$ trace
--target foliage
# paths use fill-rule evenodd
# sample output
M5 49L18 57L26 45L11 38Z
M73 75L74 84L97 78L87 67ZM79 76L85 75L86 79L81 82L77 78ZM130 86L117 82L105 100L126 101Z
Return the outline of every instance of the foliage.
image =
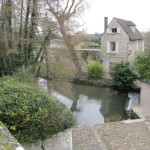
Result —
M88 66L88 77L91 78L102 78L102 77L104 74L104 69L101 63L97 61L93 61L89 63Z
M0 76L11 75L16 71L22 67L26 68L31 65L35 65L40 59L44 55L45 47L52 38L58 33L54 32L56 31L56 27L52 27L52 22L50 25L50 22L54 19L47 20L49 16L44 16L39 12L44 11L45 7L43 5L43 10L37 8L41 7L42 9L42 4L36 0L21 0L17 2L18 1L9 0L1 1L0 9L1 13L0 26L0 36L1 34L0 41ZM39 28L40 26L40 32L39 30L38 26Z
M135 81L138 76L138 75L133 67L130 63L126 61L121 61L123 62L116 63L112 69L112 73L111 71L110 74L112 78L112 83L121 90L128 90L130 89L133 82L134 81Z
M150 49L150 31L145 32L143 33L144 39L144 46L146 49Z
M2 76L4 77L0 78L0 82L5 82L3 81L10 80L12 77L15 81L19 82L24 83L30 84L29 85L38 87L37 78L35 78L33 67L29 67L25 69L20 69L14 73L13 72L13 76Z
M142 78L148 80L150 80L150 50L148 50L144 52L140 52L136 53L135 61L135 65L137 70L139 73L141 77Z
M15 14L19 13L22 14L23 10L23 8L19 8L15 2L11 0L5 0L7 1L2 1L0 7L1 12L0 31L1 36L0 41L0 76L8 75L12 75L14 71L15 71L22 66L32 61L33 61L33 48L32 39L35 37L30 35L33 34L36 25L35 22L36 14L34 13L35 7L33 9L29 8L32 13L31 17L29 19L29 12L27 17L27 15L24 23L23 21L19 22L19 20L22 20L23 16L18 16ZM30 5L35 5L35 1L31 1ZM27 9L26 14L30 11L28 10ZM23 22L24 24L24 32L23 29ZM24 33L24 38L23 35L23 31ZM27 39L30 38L30 40ZM16 9L18 8L19 10ZM30 19L30 24L29 22Z
M71 112L67 110L67 108L61 103L51 97L39 89L33 88L25 84L17 82L12 78L10 79L5 81L0 84L0 103L1 101L0 110L0 117L2 122L7 126L10 131L19 141L20 142L28 143L30 142L34 142L39 139L43 140L58 132L63 130L69 128L75 124L75 121L73 117Z
M27 68L31 65L36 66L38 62L43 62L47 64L52 63L48 61L49 57L48 56L50 50L48 45L50 45L52 39L63 39L65 45L68 50L74 64L78 72L82 71L81 70L80 63L76 54L75 50L75 46L79 44L79 41L77 37L74 33L75 26L76 28L78 23L75 23L77 15L78 15L82 12L84 7L85 1L81 0L59 0L55 1L49 0L40 1L34 0L22 0L18 1L12 0L2 0L0 4L0 36L0 76L11 75L19 69L25 67L23 68ZM67 34L69 30L70 35ZM62 36L60 38L60 32Z
M46 70L47 72L46 65L43 63L42 62L39 66L36 66L36 70L38 70L38 68L40 65L40 69L39 76L45 78L57 79L55 78L59 79L60 77L60 79L66 77L64 76L69 76L71 73L72 72L68 70L70 69L67 70L67 69L60 66L56 64L52 65L54 64L50 64L48 65L49 69L49 72L47 77Z

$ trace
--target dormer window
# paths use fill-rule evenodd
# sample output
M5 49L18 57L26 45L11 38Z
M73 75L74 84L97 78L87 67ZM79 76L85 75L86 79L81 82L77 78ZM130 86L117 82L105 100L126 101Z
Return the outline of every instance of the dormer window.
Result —
M113 34L117 34L120 33L120 28L107 28L107 33Z
M113 28L111 29L112 33L117 33L117 28Z
M131 30L135 33L135 26L130 26Z

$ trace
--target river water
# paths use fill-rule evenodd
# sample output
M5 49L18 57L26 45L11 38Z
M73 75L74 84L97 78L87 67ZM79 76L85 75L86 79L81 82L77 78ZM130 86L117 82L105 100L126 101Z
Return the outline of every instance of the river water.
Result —
M98 87L73 84L66 82L58 82L39 78L39 84L41 88L42 88L59 101L65 104L69 110L70 109L73 113L74 117L76 118L77 126L80 125L84 125L89 126L102 123L118 121L128 119L130 118L130 113L132 105L137 104L139 104L139 93L134 92L124 93L119 92L112 89L113 88L102 87ZM36 143L25 145L24 146L25 150L43 150L42 146L45 149L49 149L49 145L52 141L54 142L60 139L54 139L56 138L52 139L48 139L44 141L40 141L40 140ZM62 140L60 143L66 142Z
M65 82L58 82L39 78L39 81L40 87L47 91L51 95L57 99L59 101L63 103L67 106L67 108L71 110L76 120L77 125L86 125L88 126L102 123L113 122L123 120L130 118L130 111L133 104L138 104L139 102L139 93L134 92L124 93L119 92L114 90L114 89L106 87L98 87L81 85Z

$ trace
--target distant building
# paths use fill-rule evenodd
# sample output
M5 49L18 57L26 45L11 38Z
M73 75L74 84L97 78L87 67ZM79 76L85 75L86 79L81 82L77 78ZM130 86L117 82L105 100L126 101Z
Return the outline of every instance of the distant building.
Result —
M63 67L72 68L70 69L75 70L75 66L72 60L70 52L67 48L63 40L61 39L54 39L50 41L50 45L47 45L48 53L48 59L51 64L55 64L56 66L56 62L59 66ZM87 48L83 49L81 48L83 43L82 42L78 42L74 47L74 48L76 51L77 56L79 60L81 67L83 71L87 71L87 66L88 62L92 61L93 60L100 60L100 49L93 48L91 49Z
M134 57L135 52L138 51L144 51L144 40L143 36L136 27L136 25L131 21L129 21L117 18L113 18L109 25L108 24L108 19L109 18L105 17L104 26L105 26L105 30L101 38L101 58L105 67L106 72L108 72L110 71L112 66L117 62L119 62L123 60L128 60L132 61Z

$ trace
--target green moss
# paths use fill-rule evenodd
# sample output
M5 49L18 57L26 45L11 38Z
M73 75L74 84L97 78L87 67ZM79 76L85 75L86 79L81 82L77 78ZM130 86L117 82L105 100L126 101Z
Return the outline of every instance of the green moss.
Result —
M5 127L3 123L0 121L0 126Z
M7 143L3 142L0 142L0 146L1 144L5 149L6 150L15 150L15 148Z
M0 141L3 137L3 135L1 131L0 132Z

